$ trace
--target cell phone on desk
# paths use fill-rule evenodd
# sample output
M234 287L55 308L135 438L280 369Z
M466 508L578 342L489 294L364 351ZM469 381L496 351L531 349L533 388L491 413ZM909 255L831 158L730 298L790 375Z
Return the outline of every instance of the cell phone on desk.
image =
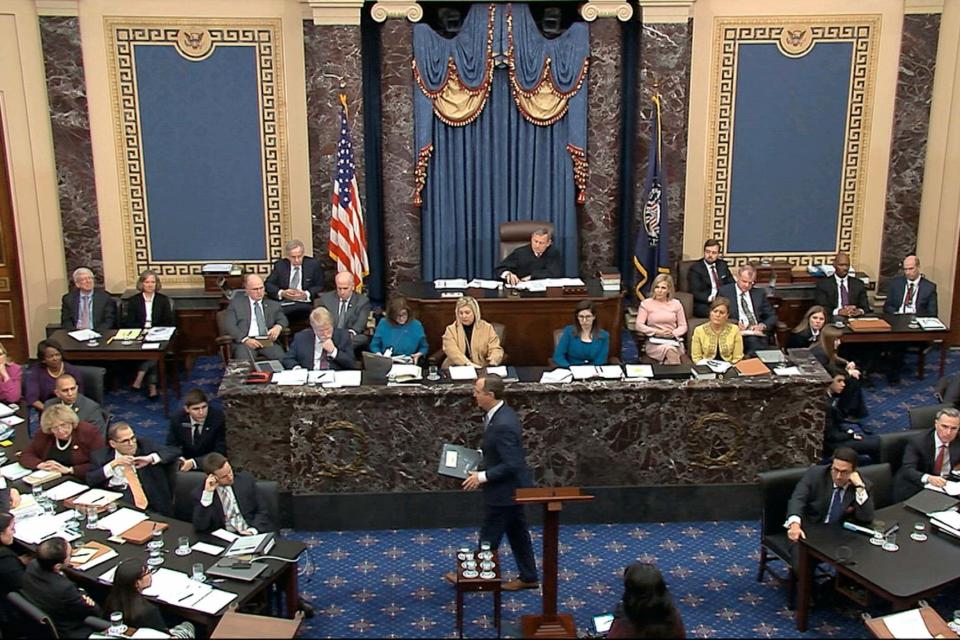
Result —
M606 634L612 625L614 618L614 614L610 612L602 614L596 615L592 617L594 628L596 633L601 634Z

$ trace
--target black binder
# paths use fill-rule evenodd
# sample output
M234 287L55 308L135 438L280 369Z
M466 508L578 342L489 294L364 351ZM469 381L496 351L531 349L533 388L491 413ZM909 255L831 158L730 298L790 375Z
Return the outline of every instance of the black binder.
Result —
M478 450L451 444L444 444L441 454L438 467L438 474L461 479L466 479L470 472L477 470L482 460L482 454Z
M909 498L904 504L904 507L928 516L932 513L948 510L960 503L960 501L956 498L940 492L928 489L924 489Z

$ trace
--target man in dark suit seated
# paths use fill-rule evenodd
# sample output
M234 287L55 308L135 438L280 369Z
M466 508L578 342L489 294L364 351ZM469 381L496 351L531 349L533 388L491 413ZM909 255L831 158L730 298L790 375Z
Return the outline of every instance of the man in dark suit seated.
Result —
M517 488L532 486L532 473L525 460L520 421L514 410L504 403L504 382L499 376L487 374L476 380L474 387L474 398L477 405L484 413L483 457L482 470L471 472L461 485L464 489L470 491L482 489L485 508L485 515L479 536L480 543L488 542L493 550L497 550L505 532L520 574L518 578L503 584L501 588L508 591L539 588L539 582L534 553L525 514L525 507L514 502L514 495ZM456 573L445 574L447 581L456 582Z
M369 337L366 333L367 324L370 311L370 302L366 295L355 292L355 277L350 272L339 272L335 278L335 290L323 293L319 299L320 305L326 308L331 314L333 326L339 329L348 330L355 352L369 345Z
M44 409L55 404L61 403L73 410L80 420L88 422L96 426L102 435L106 435L107 427L102 407L96 402L79 393L79 389L76 379L70 374L65 373L56 378L54 392L57 397L47 400L44 404Z
M717 296L720 288L725 285L734 283L734 279L726 262L720 257L720 242L715 239L708 239L703 245L703 260L692 264L688 272L687 281L688 290L694 297L693 316L704 318L709 317L709 305Z
M95 281L93 272L85 267L80 267L73 272L73 279L75 290L68 292L62 298L61 311L61 328L68 331L79 329L90 329L101 333L116 328L117 313L115 300L103 288L95 288Z
M116 422L110 426L108 433L108 447L91 452L92 469L87 473L86 481L90 486L97 487L107 485L110 490L121 491L124 495L124 500L140 509L148 509L167 516L173 516L173 502L165 466L176 462L180 455L179 448L159 445L144 437L138 437L131 426L124 422ZM143 496L139 496L136 484L140 485Z
M222 528L239 535L252 535L276 530L276 523L271 522L269 515L258 502L255 478L245 471L235 472L226 457L218 453L211 453L204 457L201 466L202 471L207 474L203 485L195 496L193 515L193 525L197 532L206 533Z
M283 311L289 319L307 316L313 307L313 301L321 294L324 284L324 273L319 261L315 257L305 255L305 245L299 240L293 239L285 245L286 257L276 262L265 283L267 297L280 302Z
M751 265L747 264L738 267L735 283L721 286L719 295L731 301L730 320L739 324L743 338L745 356L752 357L757 350L768 349L777 324L777 317L763 290L754 288L756 280L756 269Z
M946 478L952 472L960 472L960 441L957 437L960 426L960 411L954 408L946 408L939 411L936 416L933 429L923 433L919 433L908 441L904 451L902 464L897 474L894 485L894 501L904 501L928 485L939 488L946 487Z
M324 307L317 307L310 314L310 328L298 332L282 360L283 366L288 369L299 368L314 370L346 370L355 368L354 351L349 332L345 329L334 328L331 313Z
M851 264L849 256L844 251L835 255L833 263L835 271L834 276L820 280L817 284L815 294L815 304L823 307L834 316L851 317L858 317L871 311L865 286L858 278L848 276Z
M275 343L278 339L283 328L288 327L288 320L281 310L279 302L265 298L265 290L262 278L255 274L246 274L243 281L244 293L236 292L227 309L225 329L234 340L234 358L247 360L254 356L260 356L274 360L280 360L283 356L283 349Z
M859 523L870 523L874 516L874 503L871 493L871 485L861 477L857 470L858 462L857 452L847 446L836 449L831 465L815 465L808 470L797 484L789 501L787 511L788 516L784 526L787 530L789 540L794 543L806 537L802 527L807 524L822 523L840 526L844 520L851 519ZM792 545L793 567L797 567L798 545Z
M895 277L890 281L886 299L883 308L884 314L908 314L920 317L938 317L937 285L925 278L920 271L920 263L917 256L910 254L902 262L903 275ZM887 380L894 385L900 382L905 349L922 343L896 343L885 346L885 360L888 366Z
M49 615L61 638L85 638L95 631L84 623L85 619L90 616L102 617L101 608L85 593L63 574L63 570L72 552L70 543L59 536L43 540L36 549L36 557L27 566L21 591L25 598Z
M542 227L533 231L529 245L520 246L510 253L495 269L495 276L506 281L508 284L515 285L519 282L533 279L560 278L564 276L562 257L557 249L552 248L552 239L550 230Z
M176 412L170 420L166 444L180 449L179 470L183 472L200 469L202 458L213 451L226 456L225 419L223 411L208 405L207 398L203 391L195 388L189 391L183 398L184 408Z

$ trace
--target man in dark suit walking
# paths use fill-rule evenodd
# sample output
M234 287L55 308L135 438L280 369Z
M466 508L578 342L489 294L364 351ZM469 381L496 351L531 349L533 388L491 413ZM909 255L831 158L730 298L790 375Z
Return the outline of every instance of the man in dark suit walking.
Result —
M84 266L74 270L72 277L76 289L67 293L62 297L61 314L61 328L68 331L79 329L90 329L101 333L116 328L117 313L115 300L103 288L95 288L95 281L93 272Z
M123 492L125 500L141 509L148 509L167 516L173 516L173 501L166 466L176 463L181 451L177 448L159 445L146 438L137 436L131 426L123 421L111 425L108 431L108 447L91 452L92 469L87 473L86 480L91 487L109 485L109 489ZM147 504L138 504L137 500L145 500ZM135 483L140 484L140 489L136 488ZM141 489L143 495L137 495Z
M288 321L277 301L266 298L263 280L257 274L246 274L243 281L245 290L243 294L237 292L231 300L227 310L225 328L234 341L234 358L248 360L252 355L280 361L283 356L283 349L276 343L283 328L288 327Z
M324 285L324 273L319 261L311 256L306 256L304 243L295 239L287 243L285 247L286 257L276 262L265 283L267 297L280 302L283 311L289 319L307 316L313 307L313 302L322 292Z
M871 311L865 286L858 278L848 276L851 264L849 256L845 253L841 252L835 255L833 263L835 271L833 277L821 279L817 284L815 294L815 304L823 307L833 315L845 317L858 317Z
M917 256L911 254L906 257L901 264L904 275L893 278L890 282L883 310L884 314L908 314L920 317L938 317L937 285L925 278L920 271L920 263ZM888 381L894 385L900 382L905 349L920 343L897 343L885 346L885 359L888 367L887 374Z
M298 332L282 360L283 366L288 369L299 368L314 370L322 370L326 369L343 370L355 368L354 351L349 332L345 329L334 328L331 313L324 307L318 307L310 313L310 328Z
M694 299L693 316L704 318L709 317L709 304L714 300L722 286L733 283L734 279L725 260L719 257L720 253L720 242L715 239L709 239L704 243L703 252L703 260L695 263L690 267L687 277L687 286Z
M189 391L183 398L184 407L172 416L170 420L166 444L180 449L181 453L179 464L179 471L199 470L202 458L213 451L226 456L225 417L223 411L208 405L207 398L203 391L195 388Z
M739 266L735 283L722 286L718 295L730 299L731 305L729 320L739 324L743 339L745 356L750 357L758 350L768 348L777 324L777 315L767 299L764 291L755 288L756 270L752 265L747 264Z
M515 489L532 486L532 472L526 464L519 417L503 400L504 384L500 377L489 374L477 379L474 388L474 398L478 407L484 411L485 428L482 447L483 455L482 470L471 472L461 485L466 490L482 489L485 508L485 517L479 535L480 543L489 542L493 550L497 550L505 532L520 573L518 578L503 584L501 588L508 591L539 588L539 582L534 553L526 519L524 506L514 503ZM446 576L451 582L456 582L456 574Z
M203 472L207 474L204 484L195 496L193 515L193 524L196 531L202 533L209 532L222 528L239 535L252 535L276 530L276 523L271 521L269 515L258 501L256 489L256 482L253 476L243 471L235 473L226 457L218 453L211 453L204 457L201 466Z
M806 537L802 526L818 523L841 525L843 520L850 519L860 523L868 523L873 520L874 506L870 485L862 478L857 470L858 457L856 451L848 447L841 447L835 450L831 466L813 465L804 475L798 483L788 503L787 512L788 516L784 526L787 530L789 540L794 543ZM797 567L797 546L793 545L793 566Z
M952 407L940 410L936 416L933 429L917 435L909 440L904 451L903 462L895 480L894 489L894 501L902 501L917 493L927 485L939 488L946 487L946 477L953 471L960 472L960 440L957 436L960 429L960 411Z
M334 328L345 329L350 333L352 343L355 350L359 350L368 345L369 337L366 333L368 318L370 311L370 302L366 295L355 292L355 280L353 274L346 272L339 272L335 278L335 290L322 293L318 302L330 312Z
M43 540L37 547L36 556L26 568L21 591L25 598L49 615L61 638L85 638L95 631L84 623L85 619L90 616L102 617L102 611L89 595L80 590L62 571L72 551L70 543L60 536Z

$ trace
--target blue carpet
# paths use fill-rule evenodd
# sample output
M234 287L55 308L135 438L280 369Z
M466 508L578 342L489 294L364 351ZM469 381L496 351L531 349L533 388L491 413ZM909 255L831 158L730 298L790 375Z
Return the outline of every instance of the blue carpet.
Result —
M756 582L760 523L751 521L569 526L561 529L561 560L560 609L573 614L581 633L590 629L592 615L611 610L621 595L623 567L636 560L655 562L663 573L679 606L689 637L797 637L792 612L787 609L785 591L772 581ZM317 610L317 616L304 624L303 637L455 637L454 589L440 577L451 567L455 548L475 543L476 529L285 533L304 542L310 547L301 562L301 589ZM931 391L938 378L938 353L928 354L925 380L915 379L916 358L907 357L907 375L899 386L890 386L874 375L875 388L866 390L870 425L879 433L906 429L908 407L935 402ZM168 428L160 403L148 401L142 394L122 390L108 393L106 404L115 419L127 420L143 434L162 441ZM868 637L856 607L839 598L812 611L807 637ZM465 632L467 637L494 637L491 596L468 593L465 603ZM503 595L503 630L505 636L518 637L520 616L539 612L539 592L527 591ZM210 395L212 404L223 370L218 357L201 358L182 384L184 392L198 386ZM954 587L931 602L947 620L960 600L960 588ZM501 546L507 577L513 577L514 566L507 544ZM624 333L624 361L631 361L636 355L632 340ZM946 373L960 372L960 356L951 352ZM870 610L875 616L887 613L883 606ZM540 547L539 530L534 530L535 547ZM172 408L180 402L171 398Z

